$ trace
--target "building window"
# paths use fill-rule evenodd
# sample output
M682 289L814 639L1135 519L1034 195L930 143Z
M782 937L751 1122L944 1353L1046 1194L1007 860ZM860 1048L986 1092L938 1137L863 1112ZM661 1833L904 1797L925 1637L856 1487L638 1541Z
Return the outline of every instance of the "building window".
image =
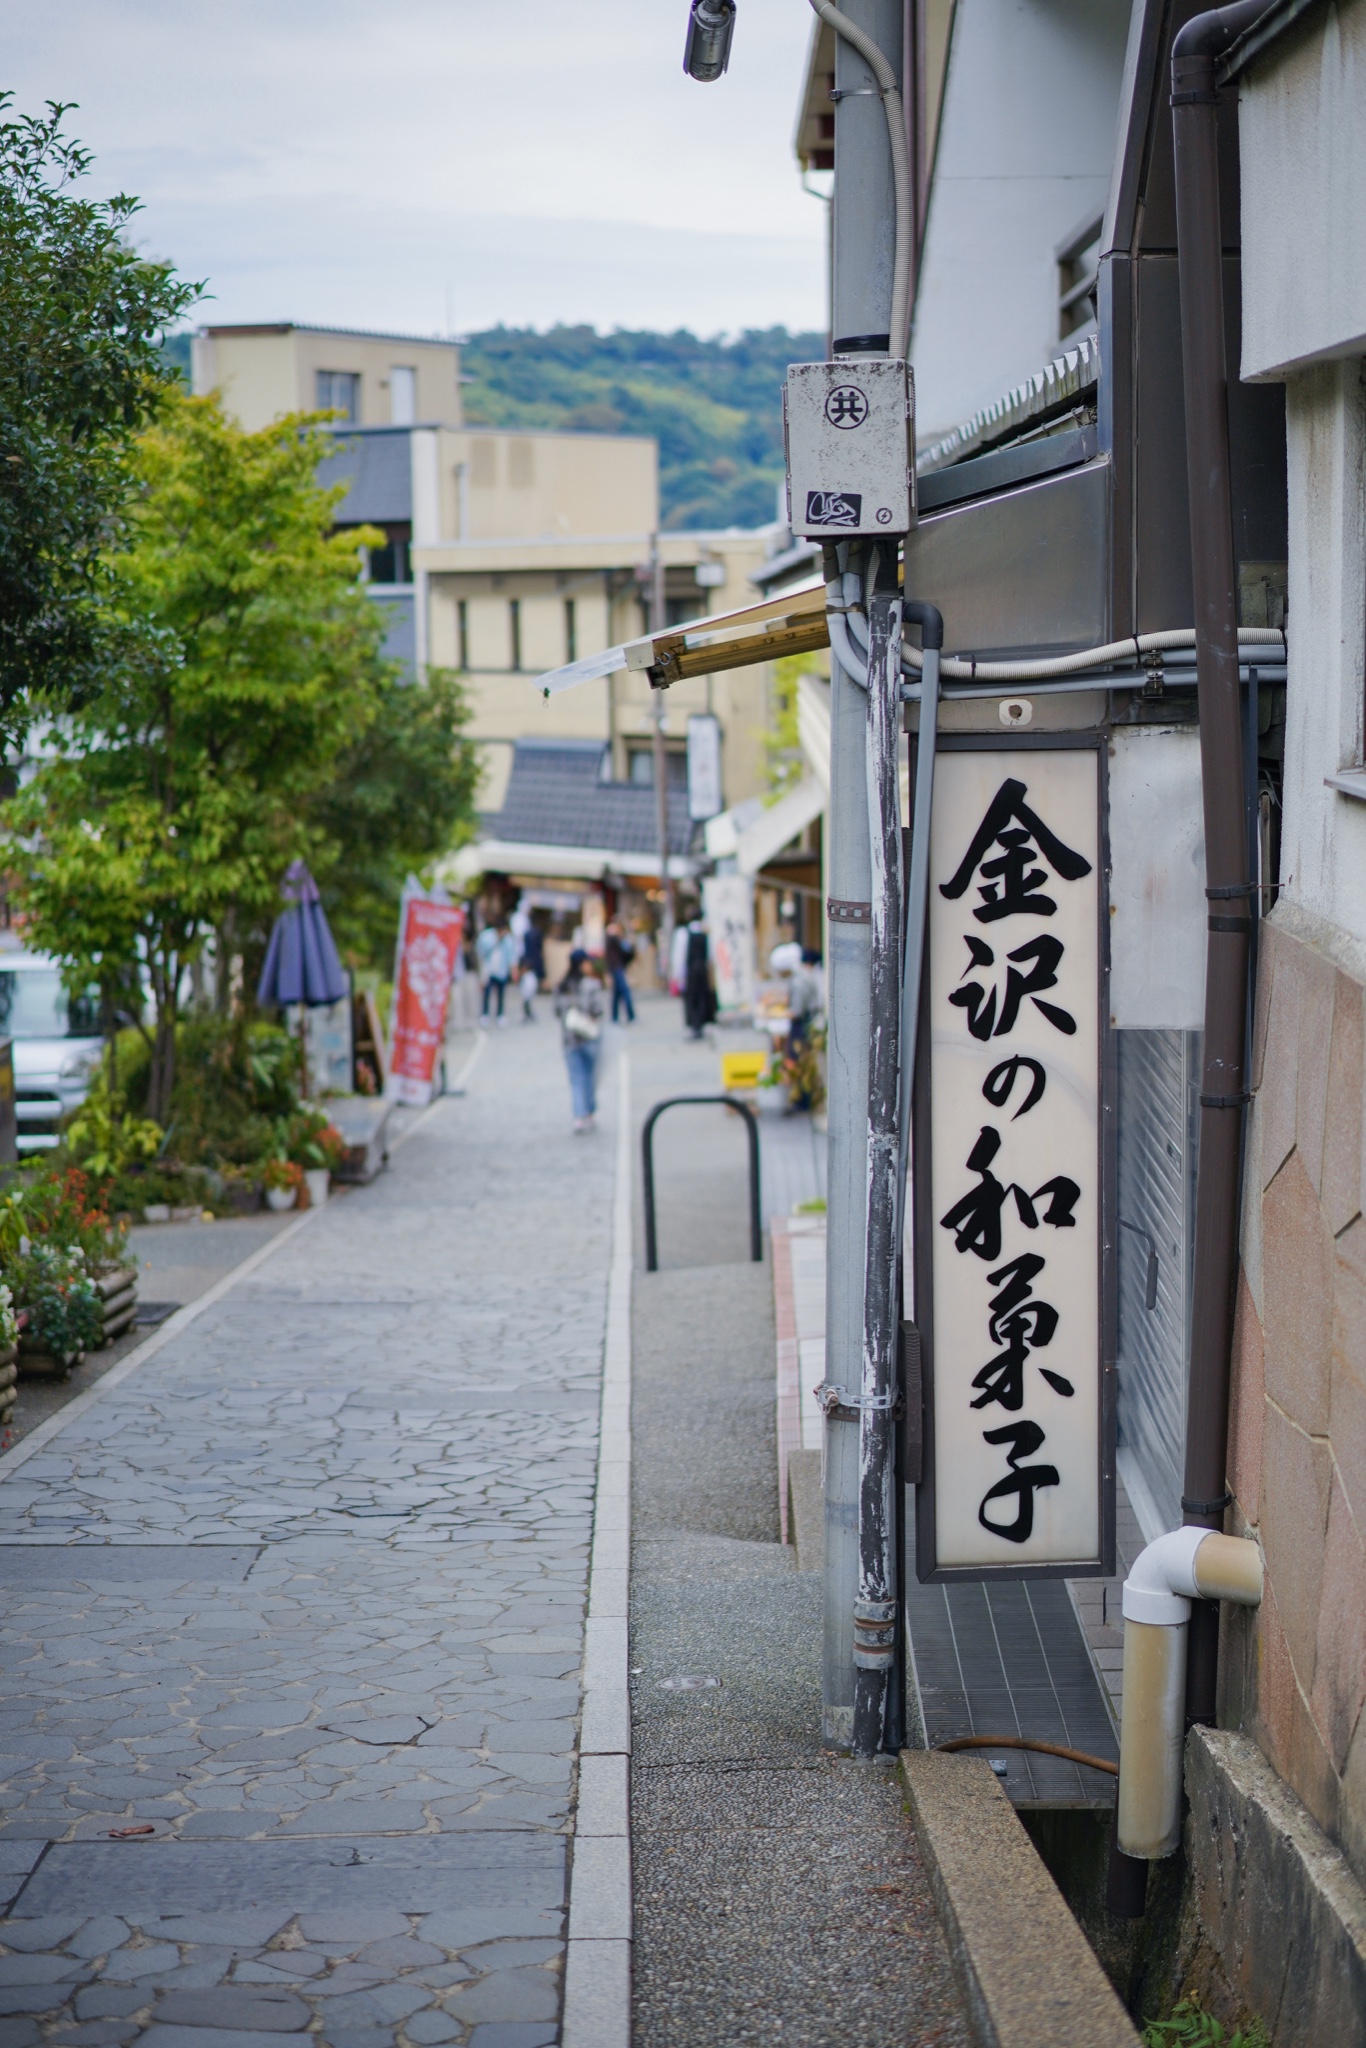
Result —
M480 438L472 439L470 475L472 484L478 488L489 488L494 486L497 480L496 459L496 443L493 438Z
M512 598L509 602L509 628L510 666L513 671L520 671L522 667L521 650L521 628L520 601Z
M627 743L627 780L633 786L653 789L654 785L654 760L652 743ZM666 787L675 791L687 790L687 759L685 750L671 745L665 745Z
M531 487L535 481L534 443L527 439L513 438L509 444L509 484L514 487Z
M410 557L411 529L409 523L385 525L386 540L384 546L368 550L368 578L372 583L408 585L412 580Z
M414 367L396 366L390 368L390 406L391 422L396 425L413 425L416 418L416 371Z
M1089 218L1054 251L1058 269L1059 309L1059 338L1066 341L1071 335L1096 327L1098 270L1103 214Z
M574 598L565 598L564 603L564 641L566 662L571 663L577 660L576 606Z
M358 373L318 369L315 374L315 402L317 409L339 413L347 423L356 424L359 418L359 394L360 378Z
M458 665L461 672L468 672L470 668L468 618L468 607L465 599L459 599L457 603L457 627Z

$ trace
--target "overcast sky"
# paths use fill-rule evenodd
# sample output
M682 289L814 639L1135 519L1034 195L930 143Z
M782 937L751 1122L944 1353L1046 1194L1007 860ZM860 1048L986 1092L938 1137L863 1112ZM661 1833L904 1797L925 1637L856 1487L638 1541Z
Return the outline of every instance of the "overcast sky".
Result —
M68 124L97 154L92 186L140 195L139 241L212 293L195 318L214 321L294 320L426 333L562 321L720 332L781 322L796 327L823 324L823 205L803 191L790 144L812 16L805 0L741 0L730 72L718 85L698 86L680 69L688 0L50 0L6 12L3 80L25 112L52 98L80 103Z

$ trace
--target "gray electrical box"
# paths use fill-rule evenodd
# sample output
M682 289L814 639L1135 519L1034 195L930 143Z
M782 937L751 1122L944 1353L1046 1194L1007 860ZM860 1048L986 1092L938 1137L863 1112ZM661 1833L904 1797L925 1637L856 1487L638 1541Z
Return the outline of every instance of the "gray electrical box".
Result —
M857 535L893 535L909 531L915 521L913 380L909 365L902 360L855 358L789 366L784 396L789 522L793 534L818 539Z

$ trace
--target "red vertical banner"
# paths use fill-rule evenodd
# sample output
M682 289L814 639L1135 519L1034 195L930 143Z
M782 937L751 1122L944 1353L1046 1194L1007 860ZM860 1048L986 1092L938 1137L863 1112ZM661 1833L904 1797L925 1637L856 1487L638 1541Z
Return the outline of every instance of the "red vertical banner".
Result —
M464 930L464 911L459 907L435 903L415 895L406 899L394 1001L392 1044L388 1093L399 1102L422 1106L430 1101L437 1054L443 1039L449 991Z

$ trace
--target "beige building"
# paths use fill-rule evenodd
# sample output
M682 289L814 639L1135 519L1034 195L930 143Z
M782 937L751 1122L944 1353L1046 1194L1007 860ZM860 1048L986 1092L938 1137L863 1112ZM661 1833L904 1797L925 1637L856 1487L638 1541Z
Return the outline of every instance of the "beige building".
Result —
M611 781L652 788L652 694L644 677L620 674L547 699L536 684L543 672L636 636L647 630L652 539L660 523L656 442L645 437L504 430L463 424L458 344L282 325L202 329L193 348L194 389L221 389L227 409L250 429L290 411L331 405L355 423L338 431L338 453L324 465L325 481L347 485L338 522L379 526L388 544L370 555L372 593L393 615L388 651L415 667L447 666L468 676L473 712L471 732L485 752L481 810L500 810L518 742L597 741L606 746ZM688 715L711 711L721 727L723 801L729 806L764 791L772 672L760 667L691 681L668 692L665 707L671 785L682 780ZM669 623L753 602L752 576L774 544L768 530L724 532L663 534L659 539Z
M221 390L228 411L252 432L289 411L336 410L351 424L363 426L410 426L419 421L458 426L462 420L458 345L450 341L275 323L256 325L208 326L199 330L192 343L192 377L194 391Z

